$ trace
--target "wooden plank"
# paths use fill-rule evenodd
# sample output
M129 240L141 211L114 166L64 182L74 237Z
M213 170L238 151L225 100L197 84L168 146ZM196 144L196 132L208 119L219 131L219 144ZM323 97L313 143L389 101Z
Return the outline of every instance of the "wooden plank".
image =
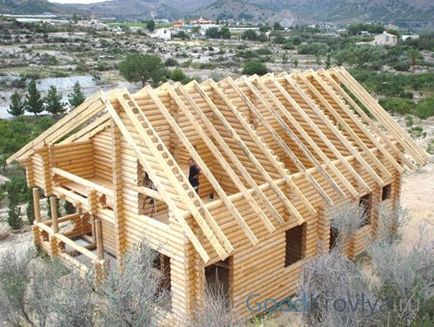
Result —
M351 92L358 96L359 100L363 103L368 110L372 110L379 121L388 131L413 157L413 158L418 164L423 165L427 163L428 157L416 144L407 133L403 132L399 125L393 120L370 94L343 68L334 71L335 74L344 85L349 88Z
M270 233L275 231L275 229L261 208L253 197L248 191L238 176L215 145L201 125L197 124L195 116L190 112L184 103L174 90L171 85L165 84L166 88L178 107L183 113L192 125L194 125L197 132L201 138L220 164L234 184L234 186L238 188L242 195L246 200L257 215L264 222L267 229Z
M8 164L17 159L22 157L26 157L36 149L44 144L51 144L81 124L86 120L90 118L103 109L103 104L100 97L103 93L102 91L97 93L72 111L32 141L27 144L6 160ZM88 109L92 107L92 110Z
M284 204L287 209L294 214L297 220L304 221L296 209L292 205L280 189L280 188L276 186L274 182L267 172L245 144L241 138L231 126L227 121L223 115L218 109L213 102L208 96L200 87L196 81L193 81L192 83L201 96L205 99L208 106L217 118L223 125L231 137L242 150L245 156L251 161L267 183L269 183L271 188ZM284 224L285 222L282 216L275 210L274 210L277 215L275 217L280 224ZM270 212L273 214L273 211Z
M52 170L54 175L57 175L65 178L73 182L77 183L86 187L94 189L98 192L107 196L113 197L113 191L101 185L85 179L81 177L68 172L63 170L59 168L53 168Z

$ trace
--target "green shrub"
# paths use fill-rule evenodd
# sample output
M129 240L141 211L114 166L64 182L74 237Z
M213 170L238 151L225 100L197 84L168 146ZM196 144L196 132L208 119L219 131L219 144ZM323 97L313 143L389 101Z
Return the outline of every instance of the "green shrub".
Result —
M387 99L382 99L378 102L384 109L390 112L405 115L412 113L412 110L415 105L411 100L399 98L385 98Z
M434 97L429 97L418 102L416 105L414 112L416 116L422 119L426 119L430 117L434 116Z
M429 142L426 150L429 154L434 155L434 138L430 143Z
M259 75L263 75L267 73L267 68L264 64L257 60L251 60L253 61L246 62L244 65L243 70L243 74L249 75L253 75L255 74Z

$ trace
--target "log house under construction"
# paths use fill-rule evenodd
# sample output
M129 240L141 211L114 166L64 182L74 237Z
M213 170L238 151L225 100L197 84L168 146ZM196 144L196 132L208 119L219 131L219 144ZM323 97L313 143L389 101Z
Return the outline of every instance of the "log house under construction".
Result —
M426 164L428 157L355 79L343 67L328 70L310 71L224 79L219 82L208 80L200 84L194 81L186 85L166 83L155 89L147 86L133 95L124 89L96 93L45 132L8 159L9 163L15 160L25 166L28 186L34 188L35 218L33 229L35 243L50 255L84 271L93 266L100 271L109 258L120 258L137 243L145 241L161 253L159 267L165 270L171 294L171 319L181 322L190 319L203 299L206 285L219 280L236 310L247 318L251 314L246 305L247 296L254 293L258 302L268 298L283 299L295 293L300 270L305 262L332 243L329 211L347 201L369 203L369 219L346 244L345 251L350 258L364 251L370 237L378 232L378 208L380 203L388 210L394 210L399 201L401 177L404 171ZM199 194L194 191L188 180L188 158L193 158L201 170ZM78 208L76 213L62 217L57 216L56 201L62 198ZM40 217L39 198L42 193L51 199L52 219Z

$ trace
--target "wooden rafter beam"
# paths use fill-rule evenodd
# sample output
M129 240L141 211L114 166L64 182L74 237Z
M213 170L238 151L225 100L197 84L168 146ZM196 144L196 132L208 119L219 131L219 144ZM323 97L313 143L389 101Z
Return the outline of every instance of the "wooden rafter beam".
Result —
M428 157L405 132L404 134L399 126L384 110L378 103L345 69L341 68L341 69L333 71L334 75L355 95L357 96L360 101L364 104L364 106L373 112L378 120L386 129L406 150L418 164L423 165L427 163Z
M149 95L165 118L181 142L187 150L189 154L198 165L208 180L215 191L231 214L240 226L243 231L254 246L259 242L258 240L237 209L228 197L226 193L222 188L208 167L202 159L175 120L171 114L151 88L146 88Z
M212 124L186 91L176 83L176 85L178 90L180 90L182 94L186 99L190 105L189 109L184 105L178 107L183 111L185 115L189 117L191 123L195 124L198 131L202 131L200 124L195 123L196 119L189 110L190 108L197 115L200 117L210 134L214 137L225 153L229 156L235 157L235 159L238 163L237 168L240 169L244 178L251 178L247 171L245 169L216 130ZM249 193L235 172L231 168L227 171L237 183L235 184L243 193L252 208L258 213L260 218L269 232L274 232L275 228L267 216L262 210L256 201ZM220 163L225 170L231 167L225 160L220 159L224 157L218 150L212 141L208 137L206 132L201 133L202 138ZM266 206L270 206L270 204L263 193L256 187L255 190L257 194L261 197ZM179 97L176 92L172 92L172 97L180 103Z
M300 171L304 173L307 179L311 184L318 192L321 196L329 205L333 205L333 200L329 196L322 188L320 184L318 183L299 159L293 152L281 137L270 124L263 116L262 114L251 101L249 97L240 89L232 79L229 77L225 79L240 97L247 105L251 111L260 122L266 129L284 152L284 153L296 166ZM252 91L251 86L244 81L245 85ZM252 92L255 96L259 97L256 92ZM261 102L263 97L260 97Z
M327 127L354 157L379 185L384 185L384 181L382 179L372 168L354 147L330 121L321 110L296 84L297 83L289 77L287 75L285 79L309 105L315 113L324 123ZM307 78L300 74L295 74L313 94L331 113L334 109L314 86L310 82ZM361 176L356 172L352 166L348 164L347 167L359 183L369 192L371 191L369 187ZM333 152L337 154L338 158L343 158L342 154L332 145ZM343 126L347 128L350 133L353 130L342 120ZM319 129L318 133L323 133ZM365 145L362 141L361 144Z
M387 179L393 178L388 170L380 160L370 152L368 147L365 143L359 136L356 131L352 128L331 104L321 94L320 101L326 104L327 109L340 125L341 124L351 137L357 144L371 159L377 167ZM317 74L312 73L310 76L323 88L327 95L331 97L343 112L345 112L345 104L334 94L329 86L325 83L322 80ZM370 174L377 182L381 182L375 175L379 177L372 168L366 167L364 161L359 158L355 156L356 158L369 173L370 170ZM356 123L356 125L362 132L366 129ZM351 146L351 150L356 151L349 143L347 145ZM311 82L306 79L311 85ZM384 182L380 185L383 185L385 181L381 181Z
M161 185L160 181L143 154L126 127L119 115L113 107L111 103L108 99L104 99L105 106L110 113L112 118L127 142L133 149L139 161L148 172L156 187L160 189L164 189L164 185ZM201 257L204 262L208 262L210 258L208 254L190 227L172 199L166 192L162 192L161 194L172 213L177 221L183 229L186 234Z
M337 176L339 176L339 172L326 155L322 151L306 132L303 127L299 124L270 90L261 83L259 83L259 87L268 95L274 106L265 100L265 98L258 94L258 98L263 102L265 108L270 112L273 117L279 124L287 135L294 141L314 165L318 167L321 173L339 195L344 197L345 193L329 174L326 169L323 169L321 164L307 147L293 131L291 127L289 127L283 118L284 116L303 138L312 148L315 151L322 155L322 159L329 169ZM255 86L254 86L248 81L252 87L252 91ZM259 90L254 88L255 92L259 92ZM345 179L347 184L350 183Z
M393 143L383 133L378 127L370 118L360 107L343 89L330 75L328 71L321 70L319 75L325 82L330 84L348 103L351 107L360 117L358 117L350 110L345 110L346 113L359 128L365 132L365 134L369 139L389 161L399 173L403 173L404 170L401 166L389 152L384 147L371 132L365 128L360 120L360 118L379 136L382 141L386 143L389 148L396 153L400 152ZM404 160L405 164L410 165L408 166L411 170L413 166L405 157Z
M154 131L152 126L137 104L127 92L117 95L117 98L128 117L147 146L155 155L159 156L161 165L166 176L175 188L181 200L186 206L213 247L222 260L226 259L233 250L232 246L213 218L205 207L202 201L194 190L181 170L176 166L176 162L171 156L169 152L164 150L164 144L158 140L158 134ZM168 161L172 162L173 166L170 167ZM136 115L140 116L140 122ZM125 97L126 95L128 98L128 103ZM184 181L180 180L184 176ZM147 131L143 126L146 125Z
M76 133L61 141L59 144L66 144L80 140L87 139L91 138L92 136L106 128L110 126L110 115L109 113L105 113L104 115L98 118L93 122Z
M36 149L44 145L48 145L53 144L75 128L79 126L84 122L96 115L99 112L104 109L104 104L101 100L103 93L102 91L96 94L92 97L86 100L86 101L64 117L54 125L48 129L32 141L27 144L13 155L7 159L7 164L22 157L26 157Z
M238 111L221 90L214 81L209 81L208 83L217 94L224 102L228 109L230 110L247 133L251 139L266 157L282 178L283 177L289 186L293 189L299 192L297 187L284 171L280 162L277 162L278 158L272 154L270 150L262 143L258 136L248 123L245 117ZM286 207L289 211L297 220L300 225L304 220L298 211L275 183L268 174L266 174L265 170L259 163L258 169L261 170L261 173L271 185L274 185L274 188L278 188L277 194L279 198L283 200ZM223 117L218 119L220 119L224 125L229 125L228 121ZM254 156L248 149L248 156ZM314 209L313 208L308 201L308 208ZM219 116L223 116L220 112ZM251 159L255 163L255 159ZM230 130L232 128L226 128Z
M346 161L341 153L331 142L323 132L304 111L299 105L279 83L277 83L273 80L272 82L278 89L285 99L307 123L308 125L327 147L336 157L342 161L345 167L351 174L362 186L366 191L371 192L370 187L366 183L350 164ZM357 191L347 179L342 177L344 177L337 168L334 171L335 175L341 180L349 191L355 196L357 196ZM286 79L291 86L304 101L306 101L307 97L305 93L292 81L287 78ZM325 118L319 111L315 111L316 107L315 104L307 102L320 118ZM321 149L320 155L324 161L327 157L327 156ZM326 126L330 127L331 123L327 121ZM319 147L316 147L316 152L317 150ZM348 183L345 182L346 179Z
M275 184L273 180L268 173L240 137L216 106L203 89L199 85L196 81L192 81L193 84L198 92L205 100L214 115L220 122L235 142L241 149L245 155L256 168L257 170L268 184L270 185L270 187L287 209L295 216L299 223L303 223L304 221L301 216L298 212L293 206L283 193L281 189ZM275 209L277 219L280 224L284 224L285 222L282 216Z

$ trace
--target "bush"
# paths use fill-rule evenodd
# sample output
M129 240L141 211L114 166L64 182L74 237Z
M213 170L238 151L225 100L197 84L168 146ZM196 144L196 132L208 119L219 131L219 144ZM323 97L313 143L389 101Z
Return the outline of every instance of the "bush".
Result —
M386 110L393 113L397 113L403 115L407 115L411 113L412 113L415 103L408 99L396 98L388 98L384 99L380 99L379 104Z
M164 65L167 67L173 67L178 65L178 61L172 58L168 58L165 62Z
M264 64L257 60L251 60L253 61L246 62L244 65L243 70L243 74L249 75L253 75L255 74L259 75L263 75L267 73L268 72L267 68Z
M426 119L430 117L434 116L434 97L430 97L419 101L416 105L414 112L416 116L422 119Z

